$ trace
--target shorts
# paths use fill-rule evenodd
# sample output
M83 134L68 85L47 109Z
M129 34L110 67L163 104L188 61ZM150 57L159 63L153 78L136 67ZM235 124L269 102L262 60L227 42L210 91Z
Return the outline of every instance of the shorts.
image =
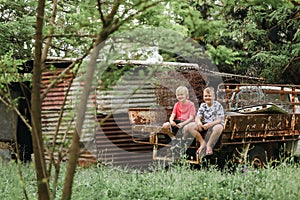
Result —
M177 126L170 126L170 128L171 132L175 135L178 133L179 129ZM178 120L174 120L175 123L178 124L184 121Z

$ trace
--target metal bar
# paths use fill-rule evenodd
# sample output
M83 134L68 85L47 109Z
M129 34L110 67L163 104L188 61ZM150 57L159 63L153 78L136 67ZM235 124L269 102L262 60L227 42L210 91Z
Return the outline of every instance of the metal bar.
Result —
M281 142L292 141L296 141L300 140L300 138L294 138L290 139L278 140L273 140L257 141L250 141L234 142L222 142L221 146L222 144L222 146L227 145L242 144L246 144L250 143L251 145L251 143L255 144L260 143L266 143Z

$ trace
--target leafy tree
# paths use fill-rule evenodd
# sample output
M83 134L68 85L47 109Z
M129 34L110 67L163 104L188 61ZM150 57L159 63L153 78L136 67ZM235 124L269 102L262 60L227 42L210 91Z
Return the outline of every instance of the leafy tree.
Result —
M194 6L210 24L214 24L219 23L215 29L217 34L211 34L212 32L208 35L201 33L195 37L201 38L201 42L208 46L211 51L211 57L218 66L221 71L264 77L268 83L291 83L300 84L299 76L300 70L297 66L299 65L299 28L300 22L299 17L300 5L299 1L291 1L285 0L275 1L271 0L263 1L260 0L246 1L226 0L228 1L193 1ZM229 55L229 60L226 60L226 55ZM207 26L210 30L212 27ZM231 49L232 53L227 50ZM196 28L201 30L201 27Z

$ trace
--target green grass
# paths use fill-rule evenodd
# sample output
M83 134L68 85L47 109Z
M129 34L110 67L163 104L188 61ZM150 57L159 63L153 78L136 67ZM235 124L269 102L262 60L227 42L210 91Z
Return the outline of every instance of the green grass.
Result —
M158 170L154 172L133 172L104 166L85 168L78 168L74 182L72 199L81 200L101 199L99 200L111 199L115 200L120 199L190 199L252 199L260 199L281 200L283 199L296 200L300 199L300 166L295 164L289 164L283 163L275 168L271 167L256 170L242 166L238 166L235 173L221 171L212 166L207 169L192 170L185 166L178 166L172 167L167 170ZM22 190L22 183L18 175L16 163L9 163L1 166L0 176L1 180L0 185L0 199L12 200L25 199ZM34 168L32 164L31 165L21 166L28 195L30 199L36 199L36 188ZM61 174L56 200L61 198L64 176Z

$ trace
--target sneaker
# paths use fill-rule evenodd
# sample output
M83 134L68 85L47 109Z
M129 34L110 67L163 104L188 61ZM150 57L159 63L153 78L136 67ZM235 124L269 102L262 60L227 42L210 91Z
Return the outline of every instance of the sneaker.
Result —
M187 153L188 148L189 150L190 145L190 141L186 139L182 139L181 141L181 145L182 151L183 153Z
M170 149L172 150L176 148L180 148L180 141L176 139L175 139L171 141L170 145L171 145Z
M181 145L182 147L187 149L189 146L189 141L186 139L181 139Z

